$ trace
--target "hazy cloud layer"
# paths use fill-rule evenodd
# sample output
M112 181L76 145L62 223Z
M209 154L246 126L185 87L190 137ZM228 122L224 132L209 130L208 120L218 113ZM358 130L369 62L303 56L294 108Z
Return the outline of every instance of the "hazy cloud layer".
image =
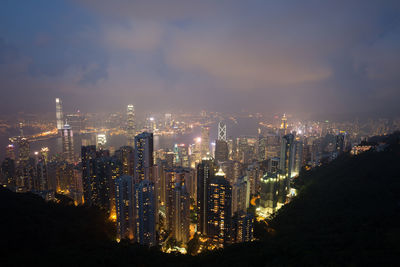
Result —
M8 1L6 7L0 11L0 84L2 96L0 103L0 112L33 111L53 111L53 97L63 97L67 109L79 108L85 111L108 110L120 110L128 103L134 103L143 114L153 111L188 109L196 110L205 109L224 111L256 110L261 112L284 111L331 113L374 111L396 111L400 92L400 5L398 1L205 1L127 1L84 0L80 1L43 1L19 3ZM28 11L20 11L23 3Z

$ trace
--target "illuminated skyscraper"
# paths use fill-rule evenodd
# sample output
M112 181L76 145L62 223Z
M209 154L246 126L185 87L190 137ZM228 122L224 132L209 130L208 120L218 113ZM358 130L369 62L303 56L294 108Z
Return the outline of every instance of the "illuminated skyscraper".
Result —
M134 177L136 181L147 180L151 180L152 175L153 161L153 134L151 133L143 132L135 137L135 154L134 167L135 175Z
M252 241L253 237L254 216L250 213L242 212L236 213L232 220L232 238L233 242L239 243L244 242L248 242Z
M232 185L232 216L236 213L242 212L246 212L249 206L250 198L250 183L248 182L248 178L245 176L243 176L238 179L236 183Z
M73 136L73 132L70 126L71 125L65 124L62 130L62 137L63 151L64 159L69 163L73 163L74 161L74 151Z
M151 247L156 245L156 234L155 230L156 222L156 205L155 188L154 183L147 180L143 180L138 183L134 185L134 203L135 225L135 240L139 243Z
M128 146L134 147L135 133L135 112L134 105L130 104L127 107L127 132Z
M116 191L115 193L117 226L117 235L119 239L128 239L132 240L134 237L134 216L133 187L133 177L126 175L122 175L116 179L115 183Z
M41 192L48 190L48 178L47 163L44 157L41 155L39 158L39 159L36 166L36 176L34 180L34 189L37 191L43 191Z
M47 164L48 161L49 151L49 148L47 147L42 147L40 153L41 156Z
M173 237L179 242L187 243L189 239L190 212L190 200L188 192L186 191L186 187L184 179L184 173L177 171L174 176L168 176L168 178L176 178L169 181L167 188L168 189L167 194L166 212L167 228L172 234Z
M277 173L266 173L261 179L260 203L261 208L264 216L266 217L271 215L272 214L277 210L278 206L278 196L279 182Z
M106 135L107 134L97 134L96 137L96 143L97 149L105 149L105 146L107 142Z
M6 158L7 158L11 159L15 161L15 148L13 144L9 144L6 148Z
M208 189L207 216L207 236L211 239L213 243L219 247L223 247L225 244L230 243L231 235L230 236L231 224L231 217L232 213L231 209L232 201L232 189L230 183L225 179L225 175L220 169L210 181Z
M286 135L287 133L287 119L286 114L284 114L281 120L281 124L280 128L282 135Z
M226 124L222 122L219 122L218 127L218 140L221 140L226 141L227 132L226 129Z
M229 155L228 144L225 140L216 140L215 155L215 161L218 162L223 162L228 160L229 159Z
M128 146L124 146L115 152L115 155L121 163L121 170L122 174L128 175L133 177L134 175L134 151L132 147Z
M188 147L184 144L175 144L174 147L174 165L177 166L188 168L190 164L189 159L189 154Z
M295 142L293 134L289 134L284 136L283 137L281 143L280 164L279 163L281 173L287 177L291 177L292 172L294 168L295 158L295 146L294 142Z
M210 156L210 127L208 126L203 126L201 129L201 157L202 159Z
M56 98L55 100L56 104L56 114L57 124L57 128L60 132L62 130L64 125L63 116L62 106L62 102L60 98Z
M205 235L207 234L207 213L208 209L209 189L210 180L214 175L215 171L215 167L213 161L209 160L204 160L197 165L197 196L198 218L198 232Z

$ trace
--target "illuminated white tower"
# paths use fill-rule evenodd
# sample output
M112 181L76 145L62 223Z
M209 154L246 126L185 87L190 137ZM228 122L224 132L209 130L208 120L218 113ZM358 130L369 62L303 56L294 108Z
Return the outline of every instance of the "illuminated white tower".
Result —
M130 104L127 107L127 132L128 146L134 147L135 133L135 122L134 124L135 112L134 105Z
M74 152L73 137L73 133L71 127L66 123L63 128L62 131L62 136L63 150L64 158L67 162L72 163L74 162Z
M218 128L218 140L221 140L226 141L226 124L221 121L220 123L219 121Z
M210 155L210 127L208 126L203 126L201 129L201 158L209 157Z
M57 124L57 128L60 132L62 130L64 125L63 122L63 115L62 106L62 102L60 98L57 98L55 99L56 103L56 114Z

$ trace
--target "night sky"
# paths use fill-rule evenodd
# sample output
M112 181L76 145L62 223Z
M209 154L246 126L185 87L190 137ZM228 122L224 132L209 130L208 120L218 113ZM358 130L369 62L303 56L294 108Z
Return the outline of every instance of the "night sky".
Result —
M78 108L83 111L113 111L124 110L126 104L133 103L140 112L176 111L180 110L197 111L203 109L227 112L245 110L264 112L335 113L371 112L378 113L399 113L398 104L400 97L400 1L325 1L209 0L162 0L158 1L104 0L63 1L58 0L2 0L0 10L0 114L7 114L19 112L51 112L55 110L54 97L61 97L67 112Z

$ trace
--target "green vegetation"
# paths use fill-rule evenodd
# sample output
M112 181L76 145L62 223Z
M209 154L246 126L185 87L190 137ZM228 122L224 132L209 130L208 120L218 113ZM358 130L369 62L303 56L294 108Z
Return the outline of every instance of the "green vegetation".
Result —
M261 240L252 243L236 244L221 250L214 251L195 256L164 254L155 249L149 249L123 242L118 244L112 241L115 234L105 215L95 208L76 207L66 204L45 203L41 198L31 194L16 194L4 189L0 189L0 209L1 248L0 266L64 266L195 266L377 266L396 265L400 257L400 155L399 134L383 139L377 139L377 143L390 141L390 145L382 152L367 152L358 156L344 155L330 163L307 172L303 171L294 184L299 190L299 195L291 202L283 207L270 221L255 224L255 236ZM195 251L199 242L195 238L189 246L189 251Z

